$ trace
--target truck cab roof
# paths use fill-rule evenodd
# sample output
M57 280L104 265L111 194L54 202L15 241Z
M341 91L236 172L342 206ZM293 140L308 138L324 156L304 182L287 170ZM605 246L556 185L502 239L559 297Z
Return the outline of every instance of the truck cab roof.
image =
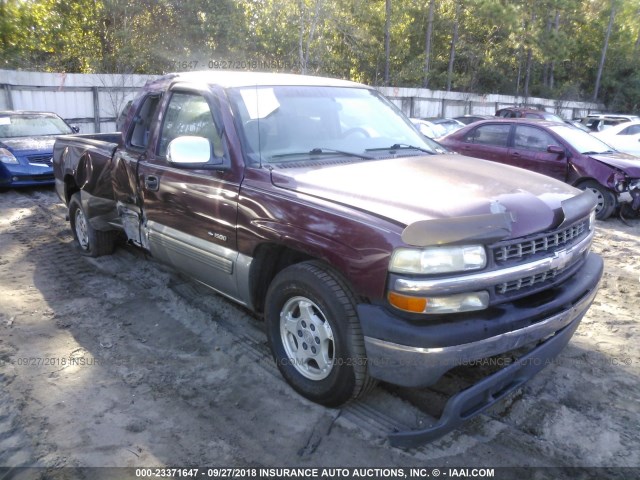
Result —
M277 73L234 71L193 71L167 74L155 80L148 82L147 86L160 87L181 81L185 81L210 85L215 85L225 88L232 88L252 86L320 86L347 87L372 88L365 85L350 81L317 76Z

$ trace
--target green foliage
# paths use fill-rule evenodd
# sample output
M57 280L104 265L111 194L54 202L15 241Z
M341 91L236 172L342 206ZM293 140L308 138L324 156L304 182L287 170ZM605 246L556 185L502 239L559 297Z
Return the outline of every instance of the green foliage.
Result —
M383 84L384 56L385 0L79 0L72 2L57 0L0 0L0 68L92 73L109 72L158 73L195 68L224 67L268 69L344 77L375 85ZM483 93L524 94L578 100L590 99L593 93L612 3L579 0L435 0L429 71L425 72L425 46L429 0L392 0L390 70L391 85L420 86L427 75L431 89L445 89L457 1L461 3L452 85L455 90ZM640 0L614 0L616 15L607 50L599 97L610 109L636 113L640 108Z

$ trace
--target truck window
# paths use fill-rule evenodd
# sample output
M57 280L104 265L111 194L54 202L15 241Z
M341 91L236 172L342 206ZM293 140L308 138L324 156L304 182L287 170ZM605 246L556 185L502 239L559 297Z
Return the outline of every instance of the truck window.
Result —
M145 99L139 111L133 119L134 127L131 134L130 145L144 150L148 144L151 127L160 98L157 94L153 96L150 96Z
M162 128L159 145L158 156L165 157L169 143L180 136L199 136L208 139L213 146L213 155L219 158L225 155L219 130L216 126L209 106L205 98L197 94L185 93L174 93L171 98L166 111Z

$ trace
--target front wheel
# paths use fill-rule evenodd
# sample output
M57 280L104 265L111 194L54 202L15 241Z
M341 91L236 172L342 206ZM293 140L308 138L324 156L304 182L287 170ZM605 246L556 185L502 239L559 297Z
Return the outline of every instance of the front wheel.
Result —
M595 181L590 180L578 185L579 189L591 191L597 197L596 214L596 218L599 220L604 220L612 215L616 207L617 203L615 195L612 192Z
M376 383L368 376L364 343L355 307L354 296L341 278L329 268L317 262L304 262L286 268L276 276L268 289L265 308L268 338L272 353L280 371L287 381L298 393L315 402L332 407L338 406L365 393Z
M100 231L93 228L90 224L82 205L81 200L80 193L76 193L71 198L69 205L69 217L74 238L83 253L89 256L96 257L113 253L115 247L116 235L115 231Z

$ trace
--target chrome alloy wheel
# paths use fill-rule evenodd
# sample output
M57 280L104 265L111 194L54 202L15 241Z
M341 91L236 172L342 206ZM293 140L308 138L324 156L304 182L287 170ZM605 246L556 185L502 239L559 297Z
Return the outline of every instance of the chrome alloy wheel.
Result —
M592 192L597 198L596 210L596 214L600 213L600 211L602 211L605 206L605 199L603 193L598 189L592 187L588 187L584 190Z
M305 377L311 380L317 381L325 379L331 372L334 365L335 350L333 332L322 310L313 302L307 298L301 296L297 296L289 299L284 305L280 313L280 334L287 357L296 370Z
M89 249L89 237L87 221L82 209L78 208L76 211L74 220L76 237L81 248L85 251Z

